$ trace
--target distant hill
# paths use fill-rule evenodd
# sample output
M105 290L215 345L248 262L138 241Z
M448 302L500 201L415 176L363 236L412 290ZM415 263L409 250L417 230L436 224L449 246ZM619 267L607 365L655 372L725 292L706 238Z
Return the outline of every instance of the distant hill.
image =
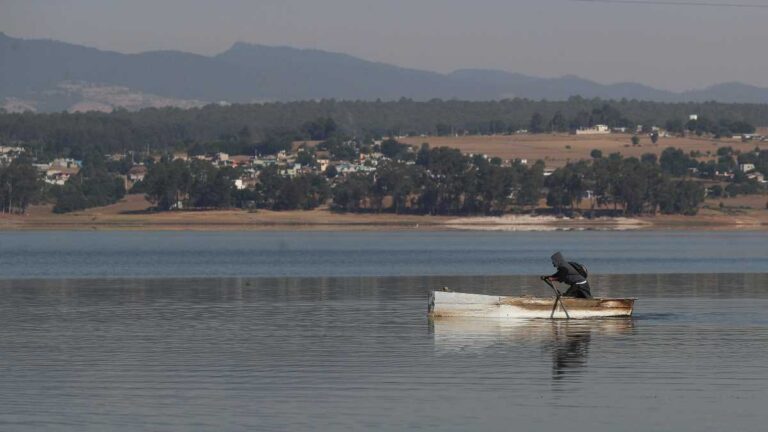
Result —
M768 89L737 83L718 84L701 90L673 93L634 83L601 84L577 77L541 78L494 70L464 69L448 74L405 68L364 60L344 54L314 50L235 43L229 50L212 57L176 51L156 51L137 54L124 54L50 40L29 40L14 38L0 32L0 105L9 110L57 111L79 109L111 109L117 107L135 109L150 106L196 106L213 102L241 103L267 101L287 101L330 98L350 100L395 100L403 97L417 100L442 99L489 100L518 97L534 99L563 100L576 95L588 98L618 99L622 98L671 102L716 100L722 102L768 103Z

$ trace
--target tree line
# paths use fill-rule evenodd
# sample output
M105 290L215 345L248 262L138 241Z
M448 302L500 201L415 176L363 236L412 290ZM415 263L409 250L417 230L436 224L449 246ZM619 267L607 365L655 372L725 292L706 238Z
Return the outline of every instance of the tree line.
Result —
M103 155L88 155L83 162L83 166L77 174L71 176L64 185L56 185L48 184L43 181L43 173L36 168L29 157L22 155L6 165L0 164L0 205L2 213L24 213L30 204L50 202L54 204L53 211L57 213L65 213L93 207L99 207L114 203L123 198L126 192L123 179L108 170Z
M549 188L546 197L547 205L552 207L557 211L572 210L585 199L587 190L592 196L591 211L598 207L613 207L628 216L660 213L693 215L697 213L699 204L705 199L705 189L699 182L671 177L656 161L655 155L649 154L641 158L623 158L620 154L615 153L606 158L597 158L591 161L582 161L571 163L557 170L545 180L545 185Z
M345 211L387 211L397 213L412 213L445 215L474 214L495 215L535 207L542 196L546 197L546 203L557 213L574 213L586 196L592 195L592 204L587 213L606 207L628 216L647 214L695 214L705 197L705 191L699 182L674 178L658 164L654 154L639 158L625 158L617 153L608 157L568 164L545 177L542 161L528 167L518 162L504 167L499 159L487 159L482 156L466 156L454 149L442 148L431 149L423 145L413 165L396 162L386 165L374 174L359 174L347 177L333 189L333 207Z
M475 134L505 133L528 128L530 132L562 131L598 124L620 127L639 125L665 126L674 131L689 129L695 132L712 133L749 131L753 125L768 125L768 105L758 104L688 103L665 103L628 100L611 101L573 97L566 101L536 101L521 99L481 102L451 100L375 102L326 100L283 103L241 104L229 106L214 105L184 110L176 108L146 109L135 112L120 110L110 113L0 113L0 144L24 145L37 158L60 156L81 159L90 149L99 148L106 153L122 153L130 151L170 152L180 150L196 153L222 151L232 154L272 153L285 148L294 139L322 140L339 133L360 138L417 134L448 134L464 132ZM701 119L690 125L688 115L696 113Z
M496 215L537 209L542 198L555 213L580 212L590 214L602 209L629 216L647 214L695 214L705 195L701 182L675 177L650 154L640 158L624 158L619 153L566 165L545 177L543 161L529 166L517 161L506 164L500 159L466 155L455 149L445 147L431 148L425 144L403 160L383 160L373 172L343 175L312 173L290 177L280 175L276 167L269 167L260 171L256 188L238 190L234 185L236 170L228 167L218 169L206 162L164 159L152 165L141 187L158 210L189 208L256 208L276 210L312 209L327 204L334 210L344 212L388 212L396 214L464 215ZM584 198L591 200L588 209L578 210Z
M313 209L325 203L330 196L330 186L326 177L316 174L308 174L291 178L279 174L277 167L267 167L260 172L259 181L255 188L236 189L235 180L239 175L238 171L230 167L217 168L206 161L198 160L186 161L179 159L173 160L166 156L158 162L151 165L145 179L133 189L134 193L143 191L150 202L160 211L193 208L201 209L254 208L277 210Z

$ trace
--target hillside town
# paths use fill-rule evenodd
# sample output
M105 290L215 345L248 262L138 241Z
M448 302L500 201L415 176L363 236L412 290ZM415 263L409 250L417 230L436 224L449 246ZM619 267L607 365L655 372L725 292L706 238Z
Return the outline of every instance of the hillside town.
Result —
M65 212L113 202L127 193L144 193L163 210L193 208L262 207L275 209L310 208L330 202L333 208L348 211L368 211L393 205L397 193L379 184L389 171L395 170L406 177L427 175L426 179L414 180L397 212L479 213L484 214L505 213L512 206L537 206L539 199L546 199L546 205L559 212L573 210L583 201L593 201L592 208L616 206L617 197L593 178L596 174L581 165L590 161L574 161L562 166L549 166L543 161L531 161L525 158L503 159L486 154L469 153L463 156L457 151L402 144L397 137L368 140L330 137L324 141L296 141L272 154L232 155L221 151L198 154L183 152L160 153L130 152L87 156L91 159L58 158L39 160L19 146L0 146L0 164L8 166L18 159L30 160L44 186L35 199L57 201L57 211ZM702 196L694 200L696 205L704 199L766 192L765 170L768 165L768 152L758 147L767 138L753 133L740 136L741 143L755 142L754 151L736 151L724 144L715 151L685 153L672 147L642 155L642 161L658 166L659 174L692 182L702 189ZM503 180L494 196L488 198L493 204L469 205L471 198L451 196L452 204L426 206L430 181L437 181L435 193L447 186L438 184L449 180L445 176L461 176L463 172L442 172L446 167L432 167L432 158L454 158L457 163L481 174L488 167L501 170L499 175L513 180ZM157 179L157 173L170 164L187 167L187 175L199 178L201 166L214 171L205 174L212 185L217 175L223 175L219 188L223 198L192 200L191 186L178 186L171 199L166 196L167 191L153 192L151 188L168 187L168 179ZM633 134L603 125L575 130L572 135L624 135L633 147L638 143L640 134L653 144L672 135L659 127L639 128ZM288 184L298 184L307 179L313 186L298 190L300 194L313 196L309 202L298 196L293 203L277 203L284 198L266 198L269 193L281 195L280 177ZM115 187L106 192L92 188L105 196L92 201L82 186L92 175L101 178L101 183L114 183ZM563 186L569 190L558 195L559 177L572 174L579 178L579 187ZM619 154L604 155L597 149L590 154L594 167L602 161L623 160ZM346 203L341 190L360 188L353 204ZM536 191L523 191L527 177L539 175L540 179L529 182ZM657 204L645 204L637 208L637 212L656 211ZM361 179L367 183L364 187L354 183ZM201 194L208 197L216 193L209 191ZM390 184L390 188L400 188L400 184ZM90 173L83 174L86 164ZM479 187L488 182L480 179ZM5 208L14 208L9 201ZM266 188L278 188L271 192Z

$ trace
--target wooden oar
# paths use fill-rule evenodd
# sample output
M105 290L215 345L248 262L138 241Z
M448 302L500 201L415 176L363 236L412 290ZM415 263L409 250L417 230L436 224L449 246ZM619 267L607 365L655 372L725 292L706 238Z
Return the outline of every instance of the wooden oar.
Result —
M555 301L550 315L550 319L554 319L554 314L557 308L558 302L559 302L566 316L566 319L570 319L569 314L562 300L562 295L560 291L552 284L546 276L542 276L541 279L554 290L555 294Z

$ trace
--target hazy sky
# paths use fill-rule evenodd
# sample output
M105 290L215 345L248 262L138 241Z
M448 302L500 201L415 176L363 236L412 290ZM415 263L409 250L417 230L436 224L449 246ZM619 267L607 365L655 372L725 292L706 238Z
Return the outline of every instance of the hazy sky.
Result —
M225 50L235 41L325 49L398 65L446 72L460 68L493 68L541 76L577 75L603 82L637 81L668 89L681 90L727 81L741 81L768 87L768 0L712 0L717 3L762 5L766 8L693 6L551 0L108 0L0 0L0 30L13 37L54 39L124 52L171 49L210 54Z

